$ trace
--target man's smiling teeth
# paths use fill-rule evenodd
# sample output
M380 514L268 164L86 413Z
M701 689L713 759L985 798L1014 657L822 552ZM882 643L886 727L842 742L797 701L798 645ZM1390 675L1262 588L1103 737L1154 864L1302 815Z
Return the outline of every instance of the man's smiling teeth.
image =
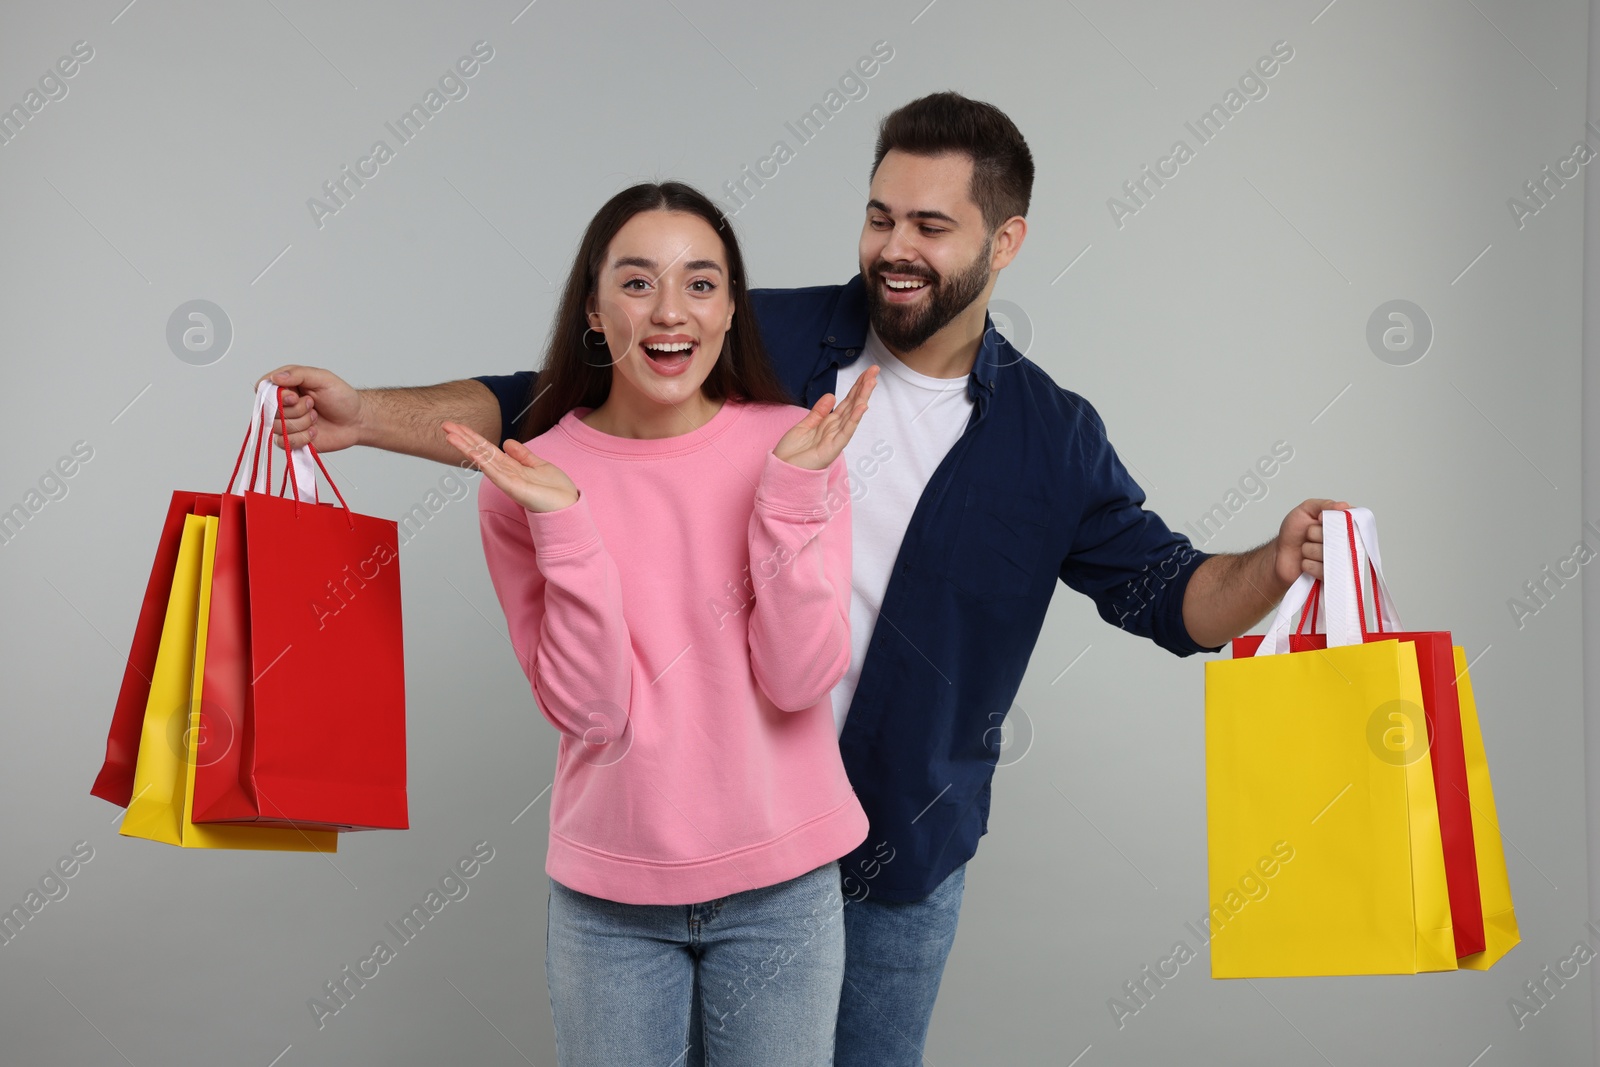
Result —
M919 288L923 287L926 283L920 280L900 281L892 279L885 279L886 284L892 289L901 290L906 290Z

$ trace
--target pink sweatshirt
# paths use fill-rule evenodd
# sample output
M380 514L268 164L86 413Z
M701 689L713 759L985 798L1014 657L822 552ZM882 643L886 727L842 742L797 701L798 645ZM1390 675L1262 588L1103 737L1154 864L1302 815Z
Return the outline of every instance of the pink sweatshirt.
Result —
M575 504L551 513L529 513L484 478L479 497L482 540L490 574L539 710L560 732L546 870L557 882L589 895L636 905L696 903L779 883L842 856L864 840L869 824L843 770L828 694L849 664L850 536L848 487L843 456L825 471L804 470L772 456L772 447L806 412L797 406L727 401L702 429L652 441L615 437L586 425L579 407L527 445L568 474L581 493Z

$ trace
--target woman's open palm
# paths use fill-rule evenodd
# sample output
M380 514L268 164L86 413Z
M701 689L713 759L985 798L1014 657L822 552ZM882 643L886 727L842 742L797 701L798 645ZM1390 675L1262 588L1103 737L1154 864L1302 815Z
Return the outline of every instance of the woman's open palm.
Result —
M499 488L511 499L529 511L538 512L556 511L575 503L579 496L577 487L560 468L538 457L520 442L508 438L503 451L471 429L447 420L442 427L449 442L468 458Z
M868 406L868 399L875 385L880 368L874 364L857 380L842 402L834 403L834 394L830 393L821 397L806 416L786 433L772 451L779 459L805 469L818 470L827 468L836 459L852 436Z

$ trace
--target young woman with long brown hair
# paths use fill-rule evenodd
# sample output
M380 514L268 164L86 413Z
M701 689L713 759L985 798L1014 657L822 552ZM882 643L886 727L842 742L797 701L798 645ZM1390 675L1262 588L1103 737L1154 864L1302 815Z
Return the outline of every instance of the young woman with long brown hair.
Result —
M736 238L719 210L690 186L668 182L631 186L606 203L588 226L566 284L522 437L499 448L457 422L445 422L446 435L488 476L480 494L481 533L490 573L539 709L561 734L551 808L547 973L561 1064L670 1064L683 1054L696 989L708 1064L828 1064L844 964L839 858L864 840L868 823L843 771L828 694L849 665L850 550L849 491L841 453L867 407L876 374L865 375L841 402L824 395L810 411L792 405L765 359Z

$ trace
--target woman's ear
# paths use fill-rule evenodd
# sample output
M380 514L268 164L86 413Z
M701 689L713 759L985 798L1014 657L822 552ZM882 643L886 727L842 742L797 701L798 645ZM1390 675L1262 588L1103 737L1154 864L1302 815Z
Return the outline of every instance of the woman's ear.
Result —
M593 328L598 328L601 324L598 316L596 299L595 294L591 292L586 299L585 304L585 310L587 325Z

